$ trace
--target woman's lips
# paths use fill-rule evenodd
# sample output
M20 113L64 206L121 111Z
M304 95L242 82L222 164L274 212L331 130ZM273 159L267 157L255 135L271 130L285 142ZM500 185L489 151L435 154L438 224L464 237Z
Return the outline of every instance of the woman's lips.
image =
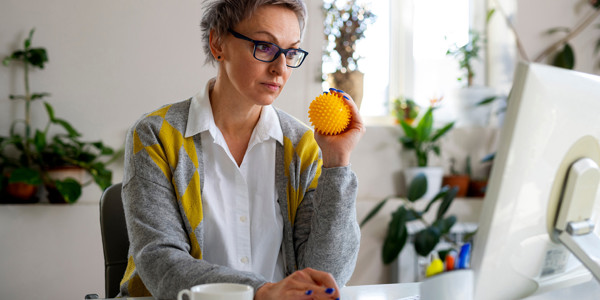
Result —
M280 85L276 83L264 83L262 84L270 90L273 91L278 91L280 89Z

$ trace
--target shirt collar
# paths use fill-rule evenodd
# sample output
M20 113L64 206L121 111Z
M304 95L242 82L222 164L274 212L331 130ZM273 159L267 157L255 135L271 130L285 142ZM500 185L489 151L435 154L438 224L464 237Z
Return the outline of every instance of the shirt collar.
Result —
M209 97L211 91L214 85L215 80L213 77L206 85L203 91L192 97L189 112L185 135L186 138L190 137L205 131L209 131L213 137L217 136L216 132L218 129L215 124ZM263 107L259 120L254 130L253 135L257 142L261 142L273 138L281 144L283 144L283 134L278 115L275 109L271 104Z

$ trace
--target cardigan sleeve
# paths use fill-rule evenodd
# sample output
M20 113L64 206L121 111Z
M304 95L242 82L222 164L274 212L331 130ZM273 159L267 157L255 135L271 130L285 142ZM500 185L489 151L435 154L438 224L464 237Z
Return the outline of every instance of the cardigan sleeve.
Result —
M300 269L309 267L331 273L340 287L344 286L350 278L354 270L359 250L360 232L356 216L357 179L355 173L351 170L350 166L333 168L322 168L321 174L318 180L317 188L307 191L302 202L298 208L294 228L294 245L297 255L297 259Z

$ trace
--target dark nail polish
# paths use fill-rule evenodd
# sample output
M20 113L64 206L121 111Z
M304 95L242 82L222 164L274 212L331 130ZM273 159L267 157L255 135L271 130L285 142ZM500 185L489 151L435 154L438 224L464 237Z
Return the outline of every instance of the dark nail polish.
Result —
M345 95L342 97L349 101L350 99Z
M334 294L332 293L336 290L332 288L327 288L325 291L325 293L330 294Z
M305 293L305 295L310 295L314 292L311 290L307 290Z

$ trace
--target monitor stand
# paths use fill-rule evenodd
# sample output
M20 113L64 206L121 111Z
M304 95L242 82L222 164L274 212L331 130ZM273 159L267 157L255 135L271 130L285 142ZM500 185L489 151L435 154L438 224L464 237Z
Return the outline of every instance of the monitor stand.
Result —
M591 221L591 214L595 204L598 187L600 183L600 169L595 161L589 158L581 158L574 162L569 169L567 176L566 183L562 191L562 198L557 213L557 217L555 225L555 239L566 246L591 272L598 282L600 282L600 239L594 232L595 223Z

